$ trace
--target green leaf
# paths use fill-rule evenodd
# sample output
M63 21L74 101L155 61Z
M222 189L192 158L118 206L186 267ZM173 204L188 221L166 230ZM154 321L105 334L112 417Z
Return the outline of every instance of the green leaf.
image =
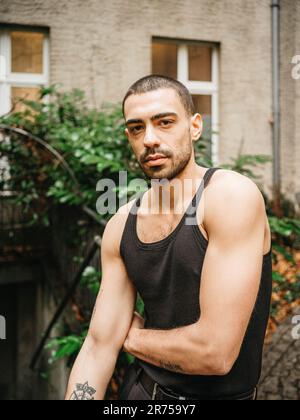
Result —
M278 283L286 283L286 279L277 272L273 271L272 276L273 281L276 281Z
M91 165L96 164L98 163L100 159L99 156L91 155L85 154L87 155L83 155L80 160L81 162L87 165Z
M295 264L295 261L292 255L282 246L278 244L274 243L273 245L272 243L272 248L278 252L282 255L283 255L285 259L293 264Z

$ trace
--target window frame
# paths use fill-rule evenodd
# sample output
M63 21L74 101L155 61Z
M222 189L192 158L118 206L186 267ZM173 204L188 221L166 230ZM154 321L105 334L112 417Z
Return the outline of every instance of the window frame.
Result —
M20 27L16 26L4 27L0 25L0 98L2 99L0 102L0 115L6 115L11 109L11 87L31 87L33 88L45 86L49 84L49 35L47 30L39 29L28 27ZM12 49L10 33L15 31L28 32L36 32L44 34L43 49L43 73L38 74L34 73L15 73L11 72L11 55Z

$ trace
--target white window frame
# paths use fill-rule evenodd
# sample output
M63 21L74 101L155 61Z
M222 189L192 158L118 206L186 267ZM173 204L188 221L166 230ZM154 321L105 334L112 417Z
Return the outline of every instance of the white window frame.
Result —
M20 28L14 27L2 29L0 25L0 102L0 115L3 115L7 113L11 110L11 87L32 87L32 88L45 86L49 84L49 38L47 32L30 28ZM27 73L15 73L11 72L11 53L12 49L10 33L18 30L23 32L27 31L32 32L44 33L43 50L43 74Z
M212 135L211 139L212 145L212 157L211 155L213 165L216 166L219 164L219 57L218 46L214 44L208 44L199 42L194 45L209 45L212 49L212 69L211 82L195 81L189 81L189 66L188 47L191 43L178 43L177 56L177 79L185 85L192 95L211 95L212 99L211 120Z

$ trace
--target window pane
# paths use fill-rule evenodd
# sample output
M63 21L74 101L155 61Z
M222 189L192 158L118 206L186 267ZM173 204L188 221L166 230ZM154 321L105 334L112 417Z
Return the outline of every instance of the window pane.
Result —
M40 89L37 87L12 87L11 90L11 101L12 107L14 112L19 112L23 111L26 107L26 105L21 103L19 103L20 99L33 100L39 100L40 96Z
M177 80L177 46L176 44L160 42L154 41L152 45L152 74L158 74L171 77Z
M12 56L12 62L11 64L12 72L31 73L43 73L43 46L44 34L40 33L23 32L19 31L11 32Z
M195 112L201 114L203 121L203 129L201 137L205 146L205 153L204 153L206 157L211 158L211 144L212 126L211 115L212 103L212 99L211 95L192 95L193 100L195 107Z
M189 45L188 48L189 72L189 80L196 81L211 81L212 79L211 75L212 71L211 66L212 68L212 48L204 46L198 45Z

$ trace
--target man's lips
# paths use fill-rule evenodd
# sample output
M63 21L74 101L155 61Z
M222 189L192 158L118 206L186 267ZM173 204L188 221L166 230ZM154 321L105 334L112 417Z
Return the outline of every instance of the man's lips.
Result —
M152 160L156 160L161 158L165 158L165 156L161 154L152 154L154 155L149 155L146 159L146 161Z
M149 155L146 160L146 164L149 166L155 166L162 165L165 161L167 158L166 156L162 155Z

